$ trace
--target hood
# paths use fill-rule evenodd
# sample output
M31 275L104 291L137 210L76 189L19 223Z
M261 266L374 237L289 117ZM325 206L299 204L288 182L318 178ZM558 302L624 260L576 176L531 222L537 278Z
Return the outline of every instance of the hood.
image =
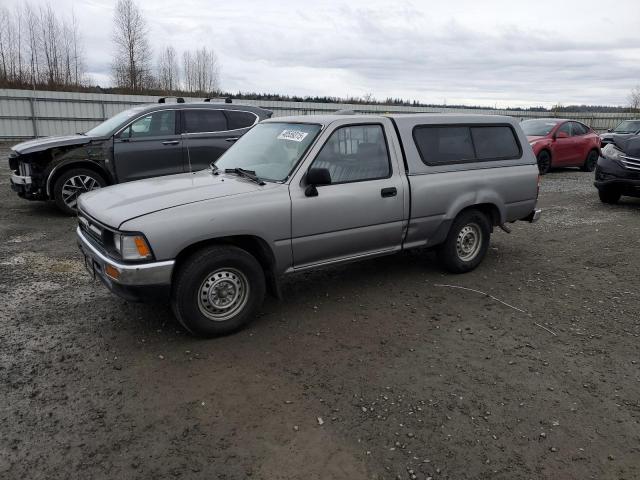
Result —
M629 156L636 158L640 158L640 136L632 135L616 135L614 138L614 144L621 150Z
M60 136L39 138L20 143L12 147L13 150L20 154L27 154L46 150L51 148L76 145L82 145L92 141L92 137L77 134L77 135Z
M207 169L199 172L158 177L115 185L83 194L79 199L79 208L90 216L107 226L118 229L124 222L140 216L182 205L223 197L248 193L261 189L272 188L279 184L268 183L262 187L250 180L231 174L212 175Z
M537 140L543 139L547 137L543 136L527 136L527 139L529 143L531 143Z

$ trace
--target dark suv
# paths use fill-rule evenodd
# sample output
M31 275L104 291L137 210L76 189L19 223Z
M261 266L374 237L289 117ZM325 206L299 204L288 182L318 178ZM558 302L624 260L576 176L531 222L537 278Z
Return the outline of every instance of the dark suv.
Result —
M86 133L60 137L47 137L21 143L12 147L9 157L9 164L12 171L11 186L22 198L34 200L53 200L62 211L74 215L78 196L82 193L108 185L146 178L204 169L258 122L271 116L272 112L258 107L210 102L184 103L184 99L178 98L176 103L167 103L161 98L157 104L139 106L119 113Z
M599 192L599 196L602 202L612 204L617 203L621 196L640 197L640 136L633 136L629 138L615 138L613 142L606 145L603 149L595 171L595 185Z

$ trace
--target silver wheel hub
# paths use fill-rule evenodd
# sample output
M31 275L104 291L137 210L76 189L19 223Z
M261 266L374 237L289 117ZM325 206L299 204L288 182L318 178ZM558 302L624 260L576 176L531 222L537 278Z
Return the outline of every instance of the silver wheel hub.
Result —
M477 256L482 244L482 232L479 226L474 223L466 225L460 230L456 240L456 251L460 260L467 262L471 261Z
M77 200L80 194L97 189L101 187L96 179L88 175L75 175L66 180L62 187L62 198L65 204L70 208L75 209L77 205Z
M241 311L247 303L249 296L249 285L246 276L241 272L237 270L229 268L223 268L215 271L208 275L202 283L198 293L198 306L202 314L208 318L215 321L223 321L231 319Z

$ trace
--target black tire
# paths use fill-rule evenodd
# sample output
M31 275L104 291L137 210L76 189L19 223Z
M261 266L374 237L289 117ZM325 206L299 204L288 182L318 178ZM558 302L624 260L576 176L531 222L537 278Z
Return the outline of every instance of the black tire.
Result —
M64 213L68 215L75 215L77 212L76 208L78 196L83 193L106 186L106 181L101 175L90 169L82 168L75 168L62 173L56 180L53 187L53 198L57 207Z
M545 175L550 171L551 167L552 159L551 161L551 156L548 150L542 150L537 157L537 162L540 175Z
M244 250L233 246L211 246L198 251L190 256L181 263L174 278L171 296L171 306L177 320L192 334L203 337L213 337L228 334L236 331L251 321L262 304L265 294L265 276L262 267L254 257Z
M593 172L596 166L598 161L599 155L598 151L594 149L589 152L581 169L582 171L587 172Z
M439 246L437 250L437 255L440 262L445 269L452 273L463 273L468 272L476 268L482 261L488 249L490 240L491 226L487 216L479 210L472 209L464 211L457 216L453 223L444 243ZM464 252L467 240L469 234L475 235L479 245L465 257Z
M621 196L621 193L615 190L607 189L609 190L603 189L598 190L599 196L602 203L609 204L617 204Z

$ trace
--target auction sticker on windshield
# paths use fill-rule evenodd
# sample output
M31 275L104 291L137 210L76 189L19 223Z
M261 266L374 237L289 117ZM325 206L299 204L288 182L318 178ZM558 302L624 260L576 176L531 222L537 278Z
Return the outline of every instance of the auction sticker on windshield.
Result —
M296 130L283 130L276 139L286 140L298 142L302 142L309 132L305 132Z

